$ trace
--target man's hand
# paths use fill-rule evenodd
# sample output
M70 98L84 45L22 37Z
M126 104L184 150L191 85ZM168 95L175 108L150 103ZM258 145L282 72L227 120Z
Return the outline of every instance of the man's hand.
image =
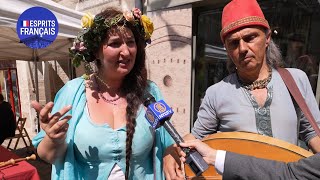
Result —
M166 179L167 180L183 180L184 178L184 171L182 163L179 157L179 156L178 152L182 150L175 144L166 149L163 159L163 168Z
M216 157L216 151L217 150L213 149L206 144L201 141L197 139L195 140L187 141L184 143L180 143L180 146L183 147L189 147L190 149L194 148L202 155L204 160L209 164L214 165ZM186 154L181 150L180 149L179 153L181 161L185 162L186 161L185 156L186 158Z
M310 148L313 152L314 153L319 153L320 151L320 137L318 136L316 136L312 138L309 142L309 146Z

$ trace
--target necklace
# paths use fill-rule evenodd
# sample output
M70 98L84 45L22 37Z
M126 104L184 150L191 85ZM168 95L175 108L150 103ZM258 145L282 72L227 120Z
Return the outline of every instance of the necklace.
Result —
M94 74L95 78L97 79L105 86L109 89L110 89L110 87L105 81L104 83L104 79L103 81L95 72Z
M103 100L107 103L114 105L118 105L119 104L115 102L117 101L121 98L120 97L119 95L116 95L116 97L111 99L110 97L109 99L105 97L100 89L99 83L97 83L97 87L98 93ZM95 75L96 79L97 79L104 85L109 89L110 89L110 86L106 83L97 75Z
M238 80L241 86L246 89L250 91L254 90L255 89L261 89L266 88L272 77L272 70L273 69L269 68L268 73L269 73L267 78L261 80L257 80L251 83L244 83L239 77L237 73L237 76Z
M102 94L104 93L99 92L100 97L107 103L114 105L118 105L119 104L115 102L120 99L120 96L118 96L113 99L108 99Z

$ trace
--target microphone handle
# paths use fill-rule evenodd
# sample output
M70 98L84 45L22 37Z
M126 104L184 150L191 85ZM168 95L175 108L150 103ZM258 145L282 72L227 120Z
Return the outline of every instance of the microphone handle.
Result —
M182 150L183 151L187 154L190 152L190 148L186 147L181 147L180 144L184 142L183 138L182 138L173 126L169 120L165 120L163 124L163 126L170 135L174 140L176 143Z
M173 126L169 120L165 120L163 124L164 127L174 140L177 144L178 145L183 142L184 142L183 138L182 138Z
M163 123L163 126L171 136L178 145L186 154L186 162L189 166L193 172L196 176L200 176L204 171L208 169L209 166L208 165L204 160L200 153L198 151L194 150L190 150L190 148L180 146L180 143L185 142L175 129L169 120L165 120Z
M183 149L181 146L182 150L186 153L186 162L190 167L196 176L200 176L209 166L208 165L204 160L200 153L198 151L194 150L191 151L190 148L184 147ZM160 125L162 125L174 140L177 144L179 146L181 145L179 144L185 141L182 138L173 126L169 120L171 118L166 118L168 119L163 119L162 123L160 120ZM144 104L147 108L151 103L155 103L156 102L154 97L153 96L149 94L149 96L144 103Z

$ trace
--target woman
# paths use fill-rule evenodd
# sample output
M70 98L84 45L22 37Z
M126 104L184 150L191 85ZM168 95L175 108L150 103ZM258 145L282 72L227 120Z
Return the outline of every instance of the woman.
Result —
M33 102L34 108L40 112L40 120L43 131L36 136L33 141L41 158L53 164L52 179L162 179L162 156L164 149L174 142L162 127L154 131L144 117L145 111L142 104L144 93L149 92L158 100L162 98L159 88L153 83L147 80L147 74L145 66L145 44L150 38L153 28L151 21L137 9L124 13L113 8L108 8L94 18L88 14L81 20L84 30L76 39L74 45L70 50L74 64L79 65L81 61L85 62L87 69L91 69L87 62L95 61L98 69L95 73L70 81L58 92L54 103L48 103L42 108L37 102Z

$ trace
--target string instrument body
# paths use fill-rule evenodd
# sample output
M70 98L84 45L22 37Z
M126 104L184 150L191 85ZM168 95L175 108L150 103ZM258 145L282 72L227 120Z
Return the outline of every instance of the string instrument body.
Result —
M313 153L306 150L293 144L274 138L253 133L243 132L225 132L221 133L217 133L210 135L203 139L203 142L215 149L224 150L241 154L248 155L261 158L280 161L287 162L292 162L313 155ZM215 170L214 166L210 165L209 169L204 172L202 176L196 177L190 168L186 164L185 169L186 175L186 179L199 180L216 180L214 179L221 180L222 176L218 174Z

